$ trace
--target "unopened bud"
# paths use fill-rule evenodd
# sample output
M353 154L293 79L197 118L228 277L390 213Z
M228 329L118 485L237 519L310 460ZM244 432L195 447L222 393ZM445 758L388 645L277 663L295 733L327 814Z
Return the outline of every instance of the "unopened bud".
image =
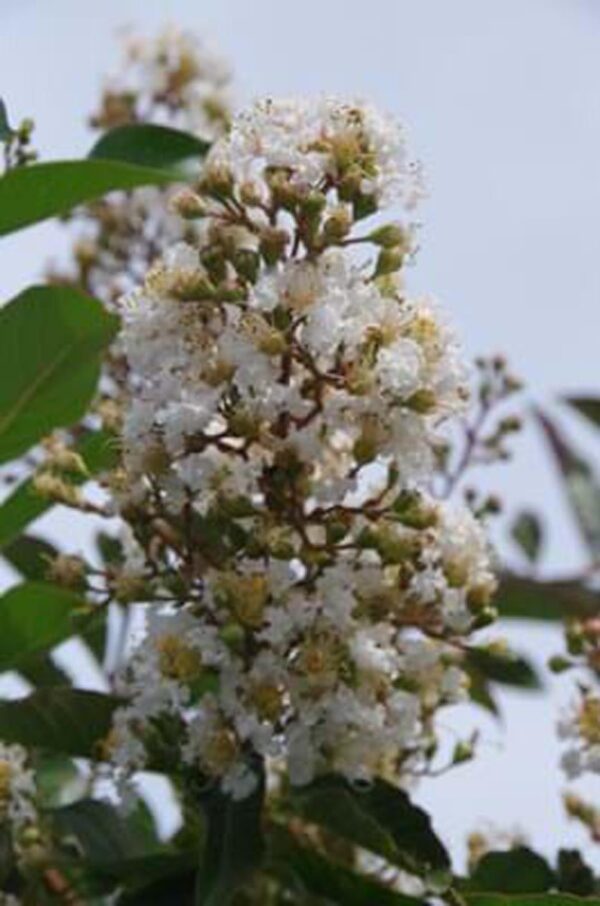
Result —
M368 235L368 239L375 244L385 248L393 248L397 247L406 248L408 244L407 234L405 229L400 224L387 224L374 230Z
M429 414L435 410L437 405L437 398L435 392L427 388L422 388L410 396L405 402L406 407L419 414L425 415Z
M207 168L204 174L200 187L203 192L218 199L223 198L230 197L233 191L234 185L233 175L227 165L214 163Z
M84 583L86 572L86 564L81 557L60 554L49 561L47 574L49 579L53 582L67 588L80 588Z
M79 507L82 502L81 496L78 488L50 472L44 471L34 476L32 480L33 489L39 496L57 503L61 503L73 507Z
M233 260L233 264L238 274L243 278L252 283L255 283L258 277L260 265L260 257L256 251L249 249L239 249L234 253Z
M251 181L245 181L240 188L240 199L243 204L252 207L260 206L262 203L262 197L260 187L255 183Z
M331 243L335 243L341 241L347 237L352 227L352 218L350 213L346 207L337 207L329 216L326 220L323 226L323 235L326 242Z
M548 662L548 667L553 673L560 674L570 669L574 666L572 661L561 655L555 655L550 658Z
M262 255L267 265L272 266L282 259L285 253L285 250L290 240L289 234L284 230L272 227L266 227L261 234L259 248Z
M404 251L402 247L398 246L392 248L382 248L378 257L375 273L376 277L392 273L401 269L404 261Z
M171 200L170 205L172 211L185 219L197 219L205 216L207 211L206 205L199 195L194 192L189 186L176 193Z

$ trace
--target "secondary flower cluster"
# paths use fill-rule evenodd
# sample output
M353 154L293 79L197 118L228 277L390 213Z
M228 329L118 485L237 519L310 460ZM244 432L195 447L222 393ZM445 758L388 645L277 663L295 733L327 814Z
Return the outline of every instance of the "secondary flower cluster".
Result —
M150 271L143 287L123 301L123 345L131 375L129 396L124 402L123 465L111 480L116 505L132 529L131 600L150 600L146 634L118 683L128 703L118 710L106 748L119 771L126 775L167 756L239 798L255 788L257 756L285 766L292 783L302 784L329 770L360 781L381 774L395 777L422 769L436 747L434 717L439 706L463 698L467 682L460 660L468 635L491 619L490 599L495 587L485 535L472 513L431 496L440 425L464 410L468 394L456 341L431 301L409 297L401 273L413 247L412 227L403 223L363 224L392 202L411 209L422 193L418 168L408 160L402 128L368 107L328 98L318 102L264 100L236 119L229 134L214 145L197 187L184 190L175 201L181 216L200 223L197 241L177 244Z
M600 774L600 697L584 687L581 692L578 702L559 722L558 730L560 738L570 741L570 746L562 756L562 767L569 778L573 779L588 771Z
M91 124L97 128L106 129L132 122L156 122L190 131L210 142L221 136L230 119L231 100L230 95L231 71L227 61L198 36L174 27L168 27L151 40L131 35L125 41L123 58L119 71L109 78L103 92L99 109L91 118Z
M38 816L35 803L36 789L34 774L27 762L27 754L21 746L0 743L0 824L5 828L10 828L11 835L10 846L19 856L36 841Z
M89 120L94 129L108 130L132 123L150 123L174 127L190 133L207 142L211 142L223 135L231 119L231 71L226 61L196 36L175 28L167 28L152 39L130 38L126 41L121 68L107 83L98 109ZM74 248L73 273L67 277L108 303L140 283L154 258L166 247L186 235L191 228L169 212L165 191L148 186L129 193L113 193L107 198L92 203L77 214L83 227ZM66 275L52 274L52 278L64 281Z

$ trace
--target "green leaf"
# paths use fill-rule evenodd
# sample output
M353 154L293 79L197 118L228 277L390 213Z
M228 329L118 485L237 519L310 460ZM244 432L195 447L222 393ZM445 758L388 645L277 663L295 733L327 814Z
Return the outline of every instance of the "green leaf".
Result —
M125 556L122 542L116 537L101 531L95 536L96 546L101 557L104 565L118 566L122 564Z
M70 160L35 164L25 167L14 168L0 178L0 236L13 232L49 218L65 214L79 204L93 200L116 190L128 190L147 185L164 186L182 177L167 171L115 161L93 160Z
M590 421L595 427L600 427L600 398L587 396L573 396L565 398L565 402L577 410L582 415Z
M259 867L263 857L264 845L261 825L264 794L264 771L257 763L254 768L259 775L259 782L255 791L241 800L235 800L215 786L202 797L202 804L207 823L207 833L196 883L195 906L228 906L239 887L247 881Z
M477 893L473 894L462 894L467 906L600 906L600 898L582 898L561 893L519 895L509 895L490 893Z
M595 892L596 886L593 870L586 864L578 850L574 849L559 849L557 864L557 886L560 891L571 893L581 896L589 896Z
M73 760L61 755L48 755L43 753L34 758L35 776L37 799L39 805L44 809L61 807L83 796L87 785L87 780L79 770Z
M544 858L526 847L520 846L507 851L489 852L480 859L469 881L469 889L480 891L491 891L499 893L541 893L549 890L555 883L554 873Z
M8 822L3 822L0 826L0 885L2 890L11 889L6 887L7 882L16 867L16 854L14 851L12 830Z
M469 673L470 680L469 689L469 696L472 701L496 717L499 717L500 713L499 707L493 696L488 680L477 670L471 670Z
M600 484L591 466L573 448L557 425L542 410L536 410L536 415L561 474L567 498L583 540L593 557L600 556Z
M506 573L501 576L500 586L494 601L501 617L518 618L547 621L561 621L566 617L579 617L584 618L594 616L600 613L600 593L588 588L580 582L567 580L555 581L541 581L514 574Z
M100 354L113 338L118 328L118 319L105 311L99 302L70 287L36 286L26 290L0 310L0 463L19 456L54 428L68 426L83 416L96 389L100 368Z
M175 169L187 161L197 161L205 155L209 147L207 143L188 133L165 126L146 123L121 125L104 134L97 142L87 156L91 159L97 159L117 161L153 168L170 170Z
M24 528L52 507L52 503L35 492L31 480L26 480L17 487L0 506L0 548L4 547L17 538ZM83 457L90 477L117 464L118 450L114 436L103 431L90 431L84 435L79 443L74 446L74 450ZM88 476L76 474L68 476L70 481L80 485L88 480Z
M34 686L38 688L42 687L45 688L49 687L62 686L70 682L70 678L62 670L52 659L49 653L43 651L29 657L19 664L18 669L19 675Z
M81 757L96 757L98 742L105 738L111 728L112 716L120 702L115 697L91 691L77 690L65 687L39 690L22 699L0 702L0 739L6 743L17 743L28 748L40 748L52 752Z
M541 524L536 514L527 511L523 511L518 515L511 528L511 534L513 539L530 562L535 563L539 558L541 551L543 536L543 532Z
M10 564L15 569L26 579L32 581L43 581L46 577L50 560L58 554L56 548L48 542L33 536L23 535L14 540L3 549L2 553L4 557Z
M6 106L2 98L0 98L0 142L4 143L10 139L13 134L13 129L10 127L8 117Z
M303 902L314 895L323 898L324 902L341 906L426 906L424 901L397 893L385 888L375 881L328 860L316 850L303 845L283 826L271 826L269 836L269 867L277 873L288 888L292 888L297 896L291 902Z
M59 833L76 839L86 862L93 866L116 865L126 860L141 858L149 852L163 849L152 827L146 820L140 823L138 810L131 815L125 817L114 807L107 803L90 799L83 799L52 812L52 820Z
M21 664L26 664L31 655L48 650L72 634L72 615L83 606L80 598L69 591L54 586L31 582L14 587L0 597L0 671L19 669Z
M384 857L389 861L421 876L446 875L450 866L450 859L444 847L433 830L430 819L426 812L412 803L405 792L378 778L363 789L356 788L343 779L331 776L318 779L308 787L297 790L292 798L300 815L306 820L320 825L354 843Z
M521 656L509 651L502 652L486 647L468 649L466 657L466 668L480 672L485 678L505 685L529 689L541 689L543 684L535 669L530 662Z
M156 882L151 875L149 884L141 890L135 890L132 894L125 891L119 901L119 906L161 906L193 906L194 900L194 872L181 872L173 862L175 860L170 860L170 864L176 872L174 877L166 876ZM153 865L157 864L153 860Z

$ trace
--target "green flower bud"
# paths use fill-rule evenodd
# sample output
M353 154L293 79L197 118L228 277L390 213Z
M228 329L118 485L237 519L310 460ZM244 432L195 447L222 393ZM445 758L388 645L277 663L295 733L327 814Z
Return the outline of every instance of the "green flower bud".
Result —
M259 255L256 251L249 249L239 249L234 253L233 260L233 264L238 274L246 280L254 284L258 277L260 266L260 259Z
M233 175L227 166L219 164L212 164L205 172L200 184L200 188L201 192L218 199L230 197L233 193L234 183Z
M398 247L391 248L382 248L378 257L375 273L376 277L395 272L401 269L404 261L404 252L402 247Z
M326 220L323 227L323 237L328 244L333 244L341 241L347 237L352 227L352 218L347 209L343 207L339 207L331 213L331 214Z
M368 239L375 244L384 248L405 247L407 243L407 237L406 232L402 226L398 224L387 224L376 229L369 234Z
M171 200L171 207L174 212L185 219L197 219L205 216L207 212L207 207L203 200L191 188L187 187L178 192Z
M419 414L427 415L435 410L437 405L437 399L435 393L431 390L426 388L422 388L409 397L405 402L406 407Z
M290 240L289 234L284 230L272 227L269 227L264 229L261 235L259 249L267 265L273 266L284 257L286 247Z

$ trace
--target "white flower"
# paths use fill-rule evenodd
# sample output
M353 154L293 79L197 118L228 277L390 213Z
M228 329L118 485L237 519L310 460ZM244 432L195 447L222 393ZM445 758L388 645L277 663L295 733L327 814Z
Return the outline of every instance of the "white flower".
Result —
M402 130L370 109L325 98L322 102L263 101L237 118L232 130L211 152L203 181L210 208L197 243L175 245L150 272L143 288L128 301L122 344L130 367L130 398L125 412L124 465L131 484L144 492L136 505L145 513L158 555L156 574L178 603L153 609L145 636L120 682L128 703L116 713L114 760L121 770L139 770L145 762L144 735L149 720L156 728L162 716L178 717L182 761L237 799L249 795L258 781L247 754L283 765L293 784L305 784L324 771L339 771L351 780L367 780L401 763L405 771L424 767L430 757L434 711L466 696L466 681L455 643L469 636L474 620L471 598L484 599L495 587L488 546L479 524L469 513L430 496L438 426L465 407L464 379L455 338L431 303L408 298L400 278L380 279L343 244L357 212L395 200L410 206L418 192L414 170L407 160Z

